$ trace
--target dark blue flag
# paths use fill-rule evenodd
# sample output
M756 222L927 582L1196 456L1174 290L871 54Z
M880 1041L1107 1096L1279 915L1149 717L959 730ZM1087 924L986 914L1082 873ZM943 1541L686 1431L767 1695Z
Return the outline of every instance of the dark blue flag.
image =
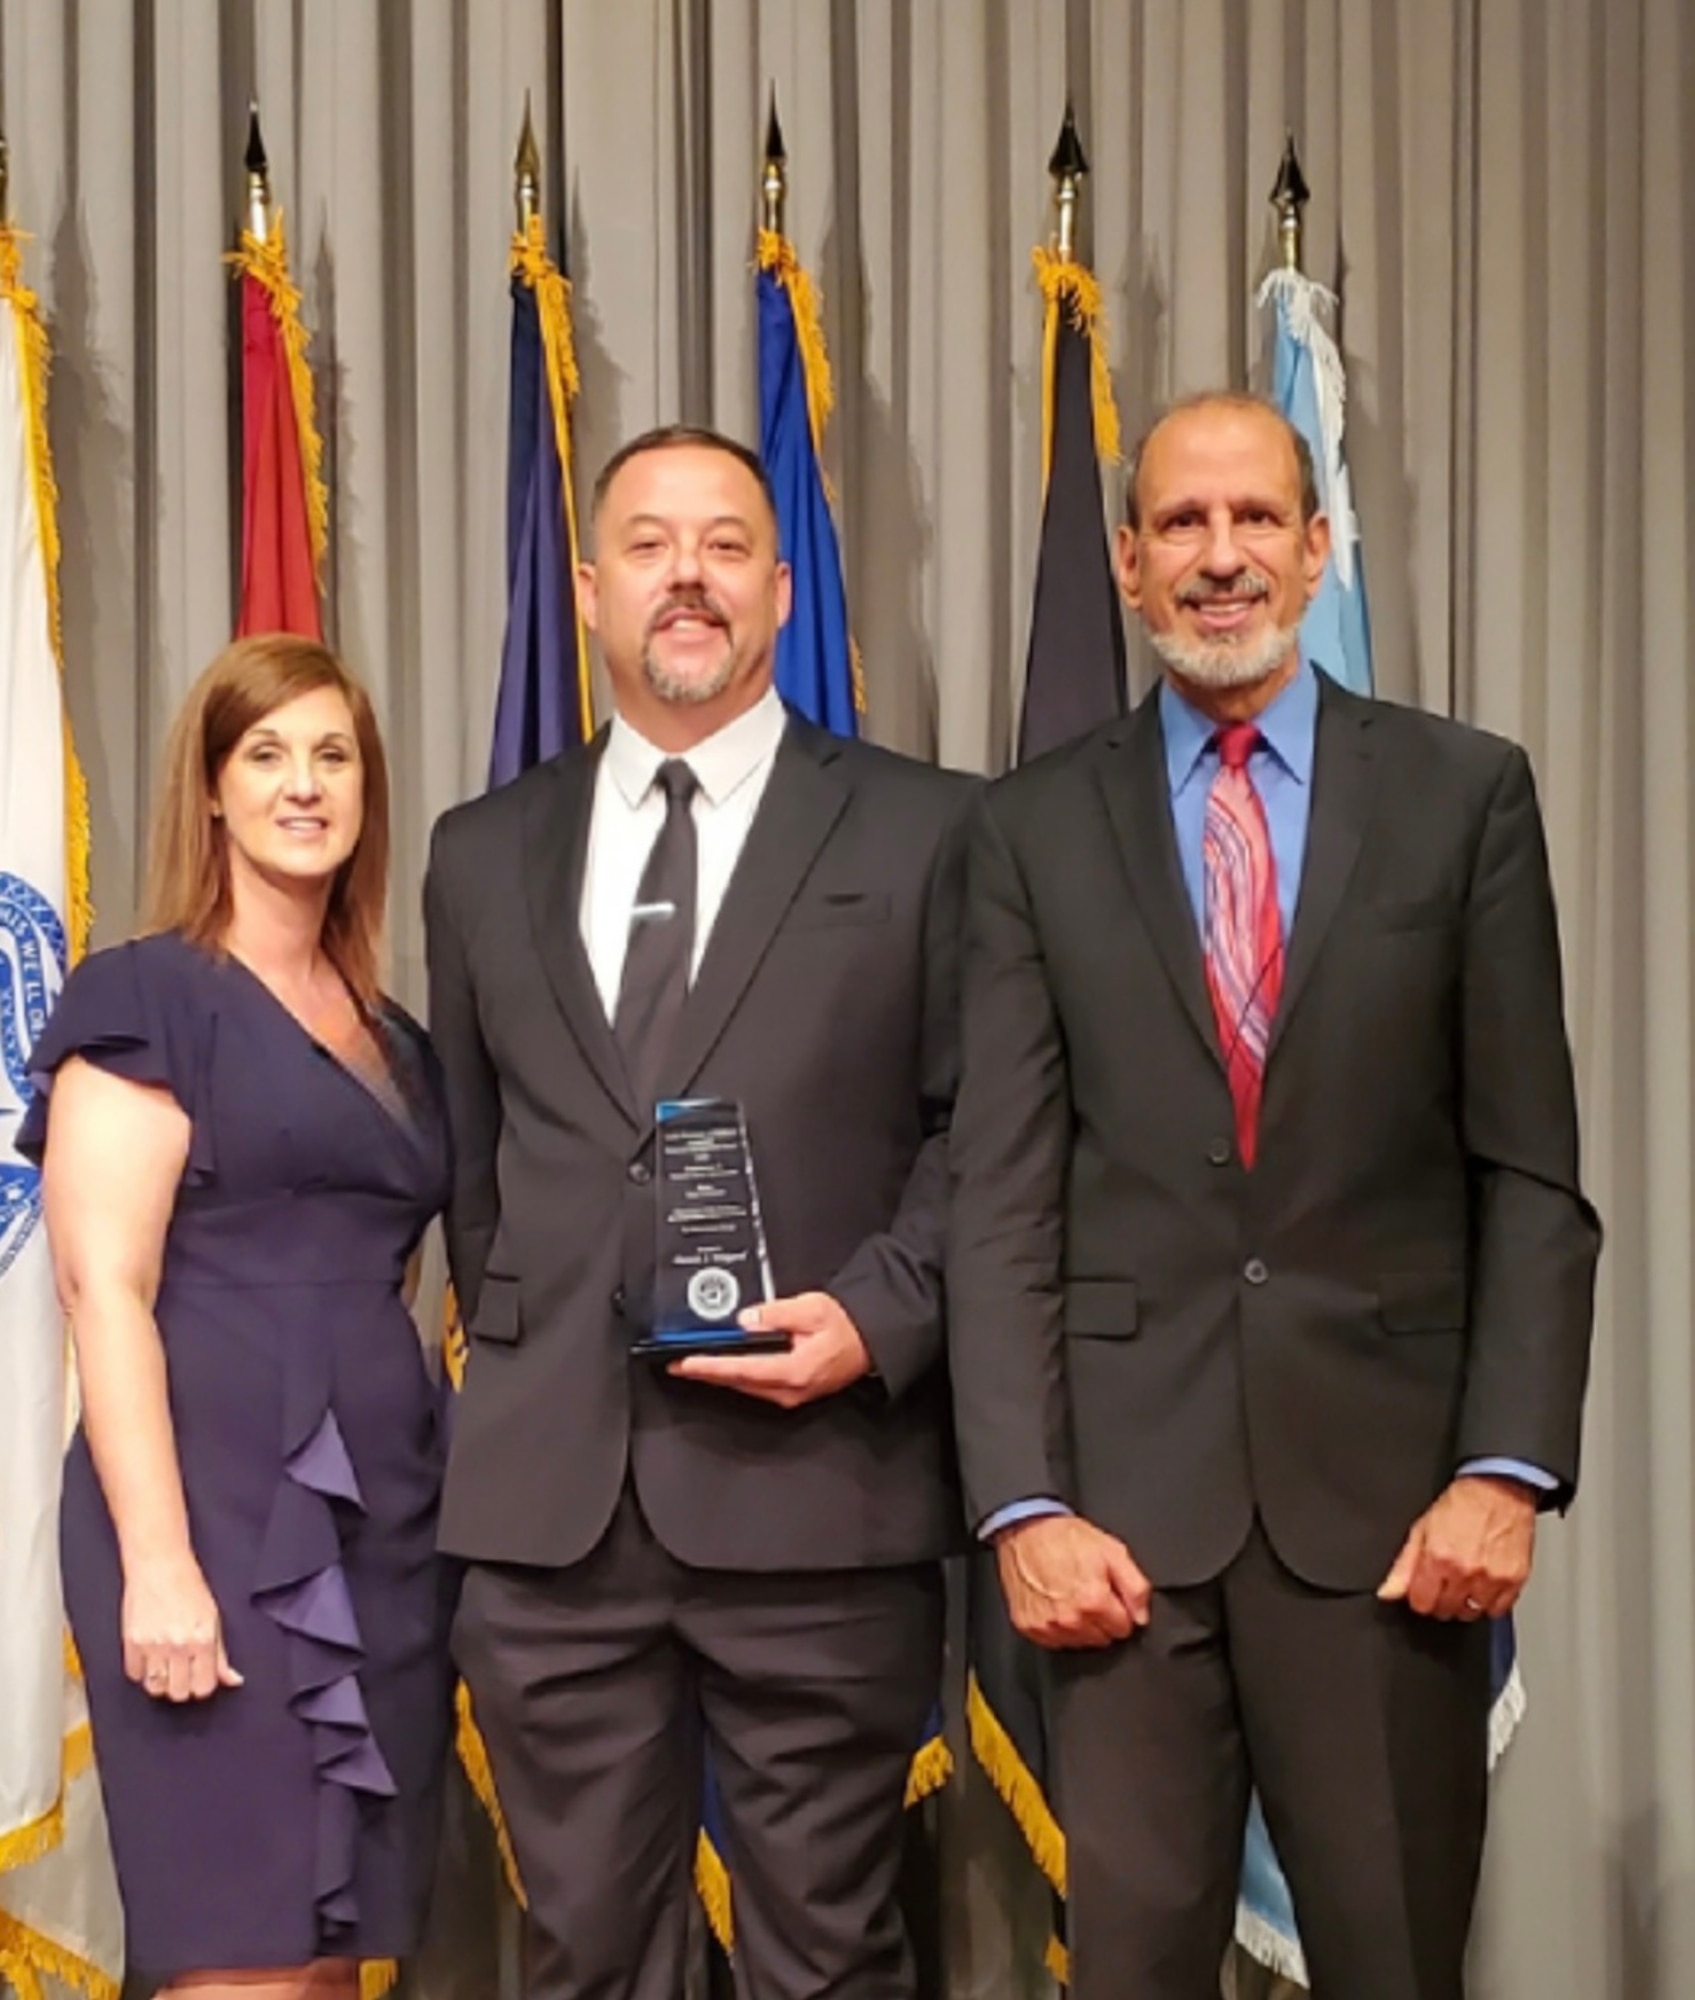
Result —
M566 283L547 255L539 218L513 244L508 493L508 613L490 757L489 786L507 783L531 765L585 740L592 730L586 645L575 602L577 536L571 484L568 403L577 388Z

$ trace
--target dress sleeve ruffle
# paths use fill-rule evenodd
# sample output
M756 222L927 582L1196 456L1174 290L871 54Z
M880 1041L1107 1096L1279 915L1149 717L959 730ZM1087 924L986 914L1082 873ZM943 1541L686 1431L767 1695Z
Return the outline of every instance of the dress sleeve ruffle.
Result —
M126 1080L167 1089L196 1124L188 1166L192 1178L211 1173L210 1130L200 1112L216 1019L206 1005L196 949L173 935L139 939L92 955L73 970L27 1062L33 1093L16 1137L17 1149L38 1166L46 1144L49 1100L54 1076L64 1062L76 1056Z

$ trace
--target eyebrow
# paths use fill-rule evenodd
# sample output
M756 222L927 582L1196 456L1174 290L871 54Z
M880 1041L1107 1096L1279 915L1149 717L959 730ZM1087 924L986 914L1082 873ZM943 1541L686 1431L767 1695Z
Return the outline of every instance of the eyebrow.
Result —
M1248 492L1229 496L1224 503L1234 512L1247 508L1257 508L1284 514L1298 510L1299 502L1269 493ZM1211 504L1197 495L1185 495L1162 503L1148 511L1156 522L1187 511L1208 512Z
M349 733L334 728L313 739L313 747L322 747L333 744L353 748L355 740ZM254 742L283 743L284 739L279 731L267 723L258 723L248 733L248 739Z
M707 533L730 526L750 535L754 532L752 519L732 513L726 513L711 518L705 525ZM645 512L628 517L622 524L624 531L645 527L669 528L674 524L670 518L652 512Z

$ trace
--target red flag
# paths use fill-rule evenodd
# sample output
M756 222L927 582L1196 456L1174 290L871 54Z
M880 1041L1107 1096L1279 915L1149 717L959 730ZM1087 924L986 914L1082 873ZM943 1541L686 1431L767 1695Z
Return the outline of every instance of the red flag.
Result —
M237 636L282 630L322 639L317 571L324 546L327 507L318 469L320 448L312 417L311 380L305 364L306 337L298 316L300 296L289 277L280 211L271 218L263 240L246 231L234 259L242 291L243 535Z

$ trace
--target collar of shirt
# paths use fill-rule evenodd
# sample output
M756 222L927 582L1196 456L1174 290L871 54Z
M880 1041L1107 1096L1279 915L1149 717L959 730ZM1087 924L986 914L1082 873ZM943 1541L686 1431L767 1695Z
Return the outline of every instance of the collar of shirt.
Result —
M614 713L604 754L605 768L631 811L638 809L652 786L657 769L671 754L681 754L692 768L707 803L718 808L774 758L786 723L786 712L774 689L770 687L750 708L683 753L669 753L655 746L620 715Z
M1304 788L1310 785L1315 744L1319 693L1315 667L1303 657L1294 677L1255 719L1268 749L1291 778ZM1182 697L1168 678L1161 681L1159 696L1169 789L1174 800L1184 792L1209 754L1219 725Z

